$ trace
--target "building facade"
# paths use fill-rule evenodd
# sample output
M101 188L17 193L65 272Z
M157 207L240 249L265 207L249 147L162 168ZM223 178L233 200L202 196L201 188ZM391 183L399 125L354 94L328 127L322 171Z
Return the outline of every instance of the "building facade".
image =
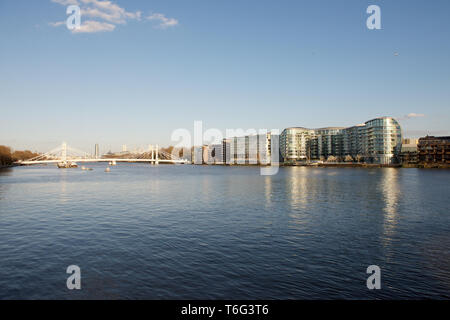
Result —
M99 159L100 157L99 144L95 144L95 148L94 155L95 159Z
M231 153L232 148L231 147L233 139L223 139L222 146L223 144L223 164L231 164L231 158L232 160Z
M265 133L267 134L259 134L257 137L257 164L266 165L272 164L271 163L271 159L272 151L271 153L272 139L272 135L275 139L277 136L270 133Z
M352 161L364 161L370 163L387 164L391 164L396 162L401 149L401 130L400 126L396 120L390 117L382 117L367 121L363 124L347 128L337 127L331 127L315 129L311 129L299 127L295 128L288 128L283 131L280 137L280 149L284 162L289 163L299 163L311 161L342 161L350 159Z
M365 130L364 141L366 161L375 163L388 164L392 163L401 150L401 146L402 138L400 125L398 123L395 119L388 117L382 117L365 122Z
M419 162L418 153L418 148L417 144L413 143L404 143L406 142L410 142L415 140L407 140L405 139L402 144L401 151L399 157L401 163L406 165L409 164L416 164Z
M235 137L235 151L236 157L234 163L237 164L245 164L247 163L248 151L248 137L244 136L242 137Z
M427 136L419 139L418 148L418 152L419 162L422 163L449 164L450 164L450 136L441 137Z
M351 127L343 129L343 144L344 156L354 161L358 161L362 158L365 151L365 145L364 141L365 133L365 124L362 124Z
M313 145L310 143L312 139L316 139L315 138L314 130L301 127L295 127L291 128L284 129L280 136L280 151L284 161L287 162L297 162L306 161L311 159L311 152L319 152L314 150L317 149L317 144Z
M192 148L192 157L191 155L192 163L195 164L203 164L203 150L202 146L195 146L193 147Z
M223 143L219 143L221 144L214 144L209 146L208 151L209 152L208 157L207 163L210 164L223 164L224 162L224 154Z
M278 143L279 135L274 135L270 133L262 134L228 138L222 140L222 143L209 145L205 145L201 147L192 147L192 162L195 164L222 164L233 165L237 164L244 165L270 165L273 161L279 163L279 156ZM273 151L274 145L277 150ZM276 155L275 159L272 155Z

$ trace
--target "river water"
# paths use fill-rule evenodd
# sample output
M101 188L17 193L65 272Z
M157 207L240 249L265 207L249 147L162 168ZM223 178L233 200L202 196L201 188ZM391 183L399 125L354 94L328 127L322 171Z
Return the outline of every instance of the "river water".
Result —
M233 167L177 165L119 164L108 173L104 173L105 165L95 164L93 172L77 169L58 169L52 166L22 167L0 170L0 299L312 299L375 299L450 298L450 170L437 170L380 168L320 168L286 167L273 176L260 176L258 167ZM381 270L381 290L369 290L366 285L368 265L378 265ZM68 265L78 265L81 270L81 290L67 290Z

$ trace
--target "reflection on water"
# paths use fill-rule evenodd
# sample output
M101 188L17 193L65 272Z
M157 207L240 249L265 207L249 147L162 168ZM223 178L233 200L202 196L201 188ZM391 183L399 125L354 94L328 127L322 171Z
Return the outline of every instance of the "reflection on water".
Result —
M63 203L67 202L68 201L67 186L67 169L62 169L59 171L60 177L60 198L60 202Z
M0 177L3 176L8 176L12 174L13 170L13 168L9 167L5 168L0 168Z
M314 192L314 182L308 175L307 168L303 167L294 167L290 172L288 179L286 179L287 188L289 196L289 202L292 210L305 210L308 204L310 193L307 191L309 186L311 192ZM308 186L308 181L309 179L310 185Z
M273 203L273 198L272 200L273 195L272 186L272 176L263 176L264 180L264 189L266 209L271 207Z
M213 195L213 191L211 187L211 178L210 178L207 176L203 176L201 179L201 188L199 191L202 196L202 200L206 203L208 203L213 200L212 199Z
M308 210L311 201L314 201L314 197L316 193L316 186L315 179L305 167L292 167L294 168L289 168L285 183L288 196L289 214L292 229L302 230L310 220L310 216L312 213Z
M6 188L8 188L8 185L3 183L2 184L4 178L5 178L12 175L13 169L14 168L0 168L0 201L2 200L3 196L6 192ZM1 202L0 204L0 209L1 207Z
M380 189L382 193L384 202L384 235L383 237L385 246L388 246L393 237L397 223L398 215L397 211L398 201L400 193L398 182L398 178L399 170L394 168L384 168L381 173Z
M282 167L276 176L260 176L257 167L188 166L120 164L105 174L104 165L96 164L90 172L74 169L60 170L53 167L15 168L0 176L0 298L42 298L79 299L100 297L111 298L162 299L315 299L450 298L448 291L450 275L448 264L450 217L448 213L449 171L385 169ZM69 264L79 264L84 273L83 291L75 292L65 290L65 270ZM366 269L369 264L379 264L383 269L383 290L369 292L365 285Z

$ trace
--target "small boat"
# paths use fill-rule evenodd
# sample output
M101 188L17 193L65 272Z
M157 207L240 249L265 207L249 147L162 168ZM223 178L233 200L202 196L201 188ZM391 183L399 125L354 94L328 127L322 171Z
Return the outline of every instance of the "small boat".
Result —
M114 159L111 163L112 166L116 166L117 164L115 160Z
M105 172L110 172L110 168L108 166L105 170Z
M77 162L65 161L61 161L63 162L58 162L57 164L58 168L76 168L79 166L75 163Z
M82 165L81 170L87 170L87 169L84 165L83 167Z

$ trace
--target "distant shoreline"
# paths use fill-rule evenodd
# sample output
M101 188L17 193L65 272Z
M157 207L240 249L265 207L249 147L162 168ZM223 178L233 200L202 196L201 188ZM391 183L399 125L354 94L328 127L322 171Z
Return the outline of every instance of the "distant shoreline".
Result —
M18 165L12 164L10 165L0 165L0 169L2 169L15 167Z
M327 163L305 164L286 164L280 163L278 167L297 167L318 168L316 167L326 168L330 167L331 168L412 168L435 169L450 169L450 164L380 164L358 163ZM204 166L218 166L241 167L270 167L270 165L252 164L193 164L191 165Z
M408 168L431 169L450 169L450 164L378 164L356 163L329 163L307 164L286 164L280 163L278 167L302 167L315 168L319 167L324 168ZM270 165L250 164L192 164L190 165L203 166L218 166L241 167L270 167ZM12 165L6 165L0 166L0 169L4 169L8 168L24 166L34 166L30 165L10 164ZM160 165L165 165L164 163L160 163Z
M321 163L319 164L285 164L281 165L287 167L292 166L315 167L333 167L346 168L344 167L353 168L412 168L435 169L450 169L450 164L379 164L357 163Z

